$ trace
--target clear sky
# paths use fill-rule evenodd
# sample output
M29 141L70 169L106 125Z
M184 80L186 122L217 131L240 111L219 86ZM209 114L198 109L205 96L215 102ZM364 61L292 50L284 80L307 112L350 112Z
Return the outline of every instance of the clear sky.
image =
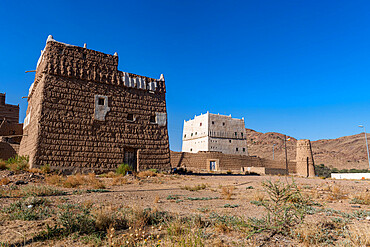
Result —
M70 1L26 1L0 0L0 92L7 92L7 103L20 104L22 123L28 102L20 97L26 96L35 74L23 72L35 69L38 58L49 33L58 41L81 46L86 42L88 48L111 54L118 52L120 70L156 78L163 72L166 80L170 144L172 150L181 150L182 122L205 112L228 114L238 118L244 117L248 128L263 132L281 132L297 138L328 139L359 133L358 124L362 123L370 129L370 1L311 0L301 1L283 0L259 1L190 1L157 0L149 1Z

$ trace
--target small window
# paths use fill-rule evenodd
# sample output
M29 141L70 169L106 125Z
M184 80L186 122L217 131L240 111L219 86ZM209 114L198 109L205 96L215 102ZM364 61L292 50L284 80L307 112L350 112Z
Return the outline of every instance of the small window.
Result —
M192 148L190 148L190 151L192 151Z
M225 123L223 121L223 126L225 126Z
M105 105L105 99L103 98L99 98L98 101L98 105Z
M229 143L231 143L231 140L229 140Z
M127 116L127 120L132 121L134 121L134 117L133 114L129 113Z
M235 136L237 136L237 132L235 132Z
M237 153L238 152L238 148L236 148Z
M212 124L214 124L214 121L212 121Z
M195 135L197 135L197 132L195 132Z
M191 133L191 136L193 136L193 133Z
M241 132L241 136L243 137L243 132Z
M245 148L243 148L243 152L245 152Z
M150 116L150 123L156 123L156 116Z
M200 123L200 126L202 126L202 123Z
M186 134L185 133L184 138L186 138Z

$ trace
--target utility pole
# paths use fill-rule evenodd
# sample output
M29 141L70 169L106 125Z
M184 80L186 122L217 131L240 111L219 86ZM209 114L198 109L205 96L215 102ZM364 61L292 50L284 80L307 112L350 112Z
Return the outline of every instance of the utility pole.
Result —
M288 165L287 150L286 142L287 140L286 135L284 135L284 140L285 150L285 154L286 168L286 174L289 175Z
M368 158L369 168L370 170L370 162L369 151L367 137L366 130L364 125L360 125L357 127L363 128L364 129L365 137L367 152Z

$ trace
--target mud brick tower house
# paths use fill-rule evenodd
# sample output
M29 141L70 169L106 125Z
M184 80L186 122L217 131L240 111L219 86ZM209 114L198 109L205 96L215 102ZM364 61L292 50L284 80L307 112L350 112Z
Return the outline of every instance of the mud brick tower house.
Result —
M170 168L170 161L165 94L165 82L162 74L159 80L124 72L118 70L118 54L110 55L88 49L58 42L49 36L44 49L37 64L35 79L29 90L27 115L24 121L24 136L21 143L20 154L29 156L31 167L38 167L48 163L53 168L67 172L74 171L105 171L115 169L119 164L126 163L138 170L153 168L165 170Z

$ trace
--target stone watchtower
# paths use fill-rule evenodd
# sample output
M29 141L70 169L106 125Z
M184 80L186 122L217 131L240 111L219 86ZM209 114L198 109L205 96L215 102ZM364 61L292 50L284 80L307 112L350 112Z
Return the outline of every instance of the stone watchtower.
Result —
M307 139L297 140L297 150L296 155L297 169L297 173L299 176L310 177L315 177L314 164L313 156L312 152L310 140Z

